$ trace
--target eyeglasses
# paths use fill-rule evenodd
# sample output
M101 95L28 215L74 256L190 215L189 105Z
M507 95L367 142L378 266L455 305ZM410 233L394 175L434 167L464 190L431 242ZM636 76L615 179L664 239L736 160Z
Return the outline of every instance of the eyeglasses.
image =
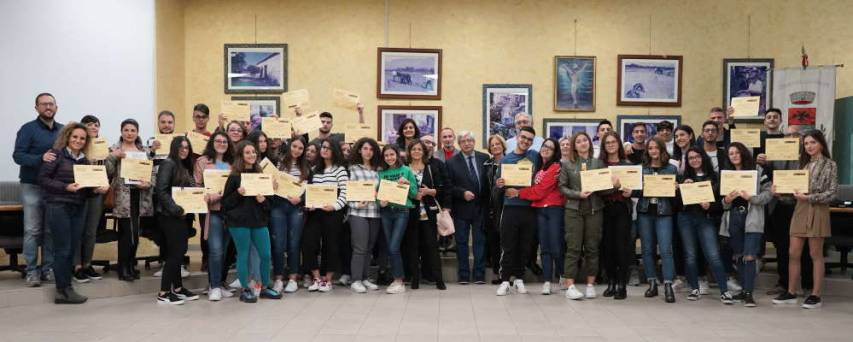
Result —
M214 140L214 143L219 144L227 144L228 142L227 140L221 139L218 139Z
M713 133L717 132L717 129L716 129L710 128L712 129L703 129L703 132L708 133Z
M701 156L693 155L694 156L690 156L686 159L691 160L701 160L702 158Z
M320 149L325 150L331 150L331 147L329 146L324 146L326 145L320 147L322 148Z
M243 132L243 130L239 128L236 128L232 129L228 129L229 134L230 132L241 133Z

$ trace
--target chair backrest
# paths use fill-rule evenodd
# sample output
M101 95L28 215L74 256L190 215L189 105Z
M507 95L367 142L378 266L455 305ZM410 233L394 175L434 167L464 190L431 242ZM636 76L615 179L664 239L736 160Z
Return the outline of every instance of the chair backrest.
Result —
M21 204L21 187L19 182L15 181L2 181L0 184L0 205Z

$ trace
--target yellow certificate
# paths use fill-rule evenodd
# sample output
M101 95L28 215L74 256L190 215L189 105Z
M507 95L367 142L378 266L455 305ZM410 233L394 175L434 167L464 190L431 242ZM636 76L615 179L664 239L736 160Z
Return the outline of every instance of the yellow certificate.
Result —
M740 129L736 128L731 130L731 142L739 142L743 143L746 147L751 148L757 148L761 147L760 136L760 129Z
M684 183L679 185L683 204L688 205L704 203L712 203L716 201L713 191L712 185L710 181L701 181L703 182Z
M798 138L773 138L765 140L765 149L766 159L769 161L799 160L800 142Z
M346 200L349 202L367 202L376 200L376 185L375 181L347 181L347 189Z
M407 201L410 184L401 184L396 181L384 180L384 179L380 181L376 199L379 200L400 205L405 205Z
M642 165L621 165L619 166L609 166L609 168L612 172L619 180L622 189L638 190L643 188L643 182Z
M195 154L202 154L209 140L209 137L203 134L191 131L188 131L186 135Z
M734 191L745 191L751 195L755 195L757 190L757 171L755 170L742 171L728 170L721 170L720 177L720 195L725 196Z
M809 189L809 170L804 169L802 170L773 170L773 183L775 186L776 193L792 194L796 192L804 193L808 193Z
M305 186L306 204L306 208L322 208L327 205L334 206L337 201L337 185L333 184L309 184Z
M305 114L301 116L297 116L292 120L294 131L298 134L303 134L312 132L319 129L322 125L319 115L321 114L318 112L314 112L309 114Z
M216 194L220 194L224 191L225 185L230 174L230 170L225 170L205 169L203 173L203 180L206 193Z
M73 165L74 182L83 187L96 187L109 186L109 184L106 172L106 167L103 165Z
M264 158L259 164L260 169L261 167L262 173L269 174L273 175L277 173L278 171L276 167L268 158Z
M359 95L349 91L341 89L334 89L333 94L334 104L340 107L348 109L356 110L357 106L360 101Z
M747 97L733 97L731 100L731 106L734 110L732 116L737 117L754 117L759 116L760 100L760 96L749 96Z
M643 185L643 197L675 197L676 189L676 175L644 175Z
M106 138L99 137L91 140L84 152L88 160L97 161L103 160L107 158L109 154L109 147Z
M128 157L125 157L121 163L119 176L127 180L140 181L150 181L152 175L153 165L152 161L145 159L136 159Z
M584 192L593 192L602 190L613 189L612 174L611 170L608 168L606 169L599 169L580 171L581 183L581 190Z
M292 134L292 124L290 119L285 118L267 117L263 117L261 127L262 131L267 134L270 139L280 138L281 139L289 139Z
M501 164L501 178L504 178L505 186L526 187L531 187L533 171L533 163L525 163L523 164Z
M304 191L304 186L299 179L285 172L279 171L276 175L277 189L276 187L275 193L277 196L285 198L292 197L297 197L301 196Z
M242 173L240 186L244 188L245 191L244 196L254 196L259 195L269 196L274 195L273 180L273 175L258 173Z
M221 111L224 115L227 121L231 121L234 120L242 122L246 122L250 121L250 117L251 107L248 102L242 102L222 101L221 106Z
M184 210L185 214L196 213L207 213L208 211L207 204L204 198L205 193L205 189L200 187L172 187L172 197L176 204Z
M310 107L310 96L309 92L305 88L296 90L284 93L281 96L281 101L286 111L291 114L295 113L295 108L300 107L303 111Z
M346 142L354 142L361 138L366 137L373 138L375 131L370 125L364 124L347 124L345 127L344 136Z

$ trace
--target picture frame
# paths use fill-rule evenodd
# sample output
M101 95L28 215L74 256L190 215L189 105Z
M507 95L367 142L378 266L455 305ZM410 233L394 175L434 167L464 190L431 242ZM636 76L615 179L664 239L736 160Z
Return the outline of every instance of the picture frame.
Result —
M655 135L657 131L656 124L662 121L667 120L673 123L673 129L677 128L682 122L682 116L677 114L675 115L617 115L617 127L620 137L623 142L633 143L633 138L631 134L631 129L635 123L646 123L647 138Z
M727 58L723 60L723 101L722 108L728 108L731 103L731 98L741 96L760 96L759 117L763 117L764 111L772 106L773 72L774 64L774 59L770 58L746 59Z
M377 110L378 120L377 131L379 140L387 144L395 144L398 135L397 131L400 123L404 120L410 118L416 121L422 136L429 134L435 138L435 141L440 141L438 136L442 126L442 106L392 106L380 105Z
M377 98L384 99L408 99L441 100L442 72L442 49L378 48L377 57Z
M618 55L617 60L618 64L617 81L617 106L645 106L680 107L682 99L683 56L647 55Z
M596 86L596 57L592 56L554 56L554 111L573 112L595 112Z
M553 138L559 141L563 137L567 136L570 137L575 133L583 131L587 133L594 140L593 143L597 142L597 128L601 120L597 119L573 119L548 118L543 119L542 132L543 138Z
M287 67L288 51L288 44L224 44L224 93L229 94L279 94L287 91L288 87L287 79L288 75Z
M250 121L251 129L259 128L263 117L267 117L271 114L281 115L280 97L276 96L232 96L230 101L248 102L250 105Z
M515 136L514 119L515 115L522 112L526 113L532 117L532 84L483 84L482 101L483 99L483 147L487 143L488 137L494 134L499 134L505 139L509 139Z

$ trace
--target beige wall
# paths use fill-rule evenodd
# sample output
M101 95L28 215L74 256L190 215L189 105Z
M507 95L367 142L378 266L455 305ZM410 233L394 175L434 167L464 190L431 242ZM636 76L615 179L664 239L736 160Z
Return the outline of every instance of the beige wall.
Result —
M703 122L710 107L722 104L722 58L758 58L774 58L778 67L799 65L800 46L804 42L813 65L849 62L853 45L853 8L849 1L729 0L581 1L419 1L389 0L389 47L443 48L443 95L440 101L377 101L376 96L376 48L385 44L384 0L317 1L285 1L271 0L237 1L194 0L178 1L158 0L158 107L176 110L185 127L191 127L190 109L194 103L205 102L217 113L220 101L229 98L223 91L223 43L287 43L289 47L289 89L305 88L311 91L313 107L333 111L338 125L355 120L355 114L331 106L331 88L339 87L360 93L368 110L368 123L375 124L377 104L443 105L443 125L482 131L482 83L532 83L535 127L540 130L543 118L616 118L616 114L681 114L689 125ZM682 108L616 106L616 54L651 54L684 55ZM553 111L553 56L575 54L575 42L578 55L597 56L596 113L561 113ZM853 95L852 65L838 73L838 97ZM747 44L747 18L752 17L750 45ZM578 19L576 41L573 20ZM183 57L183 66L174 64ZM257 33L253 22L257 15Z

